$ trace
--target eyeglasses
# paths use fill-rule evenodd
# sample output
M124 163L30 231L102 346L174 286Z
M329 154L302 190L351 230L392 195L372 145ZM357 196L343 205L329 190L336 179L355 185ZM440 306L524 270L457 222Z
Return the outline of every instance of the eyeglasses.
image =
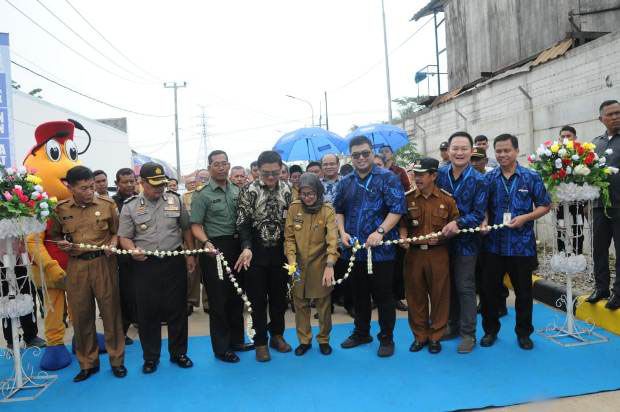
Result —
M228 166L229 164L229 162L225 161L223 162L215 162L210 165L211 167L216 168L224 168Z
M316 192L312 191L310 192L300 192L300 196L305 198L314 197L316 196Z
M371 152L370 150L366 150L361 152L356 152L351 154L352 158L357 160L358 159L361 157L365 158L369 158L371 154Z
M275 171L260 171L261 176L264 177L279 177L281 173L280 169Z

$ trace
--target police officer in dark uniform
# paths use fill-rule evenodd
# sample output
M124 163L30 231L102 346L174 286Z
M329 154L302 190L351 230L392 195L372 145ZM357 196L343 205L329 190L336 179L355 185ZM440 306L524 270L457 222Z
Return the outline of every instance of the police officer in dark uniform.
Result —
M147 162L142 167L140 173L143 193L126 200L121 213L118 235L123 249L133 250L133 273L136 279L139 334L144 357L143 373L151 373L156 370L159 361L161 345L161 319L167 322L169 341L168 348L171 361L183 368L193 367L193 363L187 355L188 331L188 320L186 314L187 272L195 268L195 260L193 256L174 255L166 256L148 254L144 251L176 251L181 249L184 240L187 248L193 249L193 239L189 230L189 218L179 196L171 193L164 193L167 181L163 167L157 163Z

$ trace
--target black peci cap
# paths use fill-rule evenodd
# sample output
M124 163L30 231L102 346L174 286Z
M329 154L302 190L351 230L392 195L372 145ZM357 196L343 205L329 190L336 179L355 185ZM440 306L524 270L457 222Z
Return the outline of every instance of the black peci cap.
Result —
M417 162L412 169L414 173L424 173L429 171L434 172L438 170L439 164L439 160L432 158L422 158Z

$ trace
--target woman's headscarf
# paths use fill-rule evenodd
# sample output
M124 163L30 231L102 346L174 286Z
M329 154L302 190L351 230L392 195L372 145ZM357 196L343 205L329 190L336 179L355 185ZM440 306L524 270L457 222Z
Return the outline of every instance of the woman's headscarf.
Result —
M321 209L324 202L324 188L322 183L318 177L315 174L306 172L301 176L299 186L301 191L305 187L312 189L316 192L316 199L313 205L308 206L302 201L302 206L303 210L307 213L313 214L317 213Z

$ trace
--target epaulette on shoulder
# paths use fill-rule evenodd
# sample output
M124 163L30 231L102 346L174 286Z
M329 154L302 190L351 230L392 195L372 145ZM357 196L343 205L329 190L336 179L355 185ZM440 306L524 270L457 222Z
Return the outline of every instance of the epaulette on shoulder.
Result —
M405 195L406 196L410 194L415 192L416 191L415 187L414 189L412 189L404 193Z
M109 203L115 204L115 202L112 198L105 196L101 196L97 195L97 198L103 201L105 201Z
M188 193L197 192L203 191L202 190L207 187L206 183L205 185L203 185L191 191L186 192Z
M439 190L450 197L453 197L452 194L447 191L443 189L441 189Z
M70 199L63 199L65 200L60 200L56 205L56 206L60 206L67 203L67 201L68 203Z
M136 195L134 195L126 199L126 200L122 203L127 204L136 199L137 199L138 196Z
M291 205L297 204L301 204L301 200L299 199L297 199L293 201L292 200Z
M180 194L175 191L173 191L169 190L169 191L166 192L173 195L174 195L180 198L181 196Z

